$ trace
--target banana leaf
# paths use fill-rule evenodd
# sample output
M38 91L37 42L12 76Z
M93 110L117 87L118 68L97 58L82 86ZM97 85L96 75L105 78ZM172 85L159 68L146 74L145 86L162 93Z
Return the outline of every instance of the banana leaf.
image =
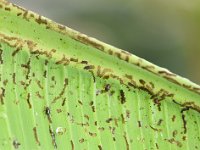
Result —
M27 149L31 150L42 149L102 150L135 150L173 150L200 149L200 87L188 80L168 71L130 53L99 41L46 18L4 0L0 0L0 149L6 150L21 149Z

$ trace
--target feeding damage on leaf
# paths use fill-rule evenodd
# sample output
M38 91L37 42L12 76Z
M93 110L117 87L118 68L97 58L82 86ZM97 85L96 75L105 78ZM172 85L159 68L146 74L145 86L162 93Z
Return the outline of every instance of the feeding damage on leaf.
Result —
M2 126L0 130L0 148L5 149L62 149L62 147L69 149L133 149L137 146L137 149L186 149L190 148L195 149L200 149L200 131L198 127L200 126L200 90L199 86L168 71L152 64L125 51L118 49L77 32L64 26L55 23L47 19L8 2L0 0L0 103L0 123ZM14 21L17 26L12 25ZM28 32L23 29L27 27Z

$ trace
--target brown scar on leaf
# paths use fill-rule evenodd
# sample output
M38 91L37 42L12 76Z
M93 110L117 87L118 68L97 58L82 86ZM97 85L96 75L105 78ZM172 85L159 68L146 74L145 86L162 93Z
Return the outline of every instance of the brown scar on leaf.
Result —
M82 138L78 141L81 143L83 143L85 140L86 139Z
M187 107L183 108L181 111L183 124L183 129L184 129L183 133L186 134L187 132L187 124L186 117L184 113L184 112L189 110L189 108Z
M172 117L172 122L174 122L176 118L176 116L174 114Z
M101 145L98 145L98 149L101 150L103 150Z
M55 64L60 65L58 64L68 65L70 62L70 60L65 57L67 56L63 55L62 59L56 62Z
M57 145L55 137L56 137L54 131L52 130L50 124L49 126L49 132L52 139L52 143L55 149L57 149Z
M21 64L21 67L27 69L26 78L28 81L30 72L31 66L30 68L31 59L29 58L27 63L25 64Z
M182 143L178 141L173 138L169 139L164 139L167 141L172 144L176 144L178 147L182 147Z
M52 50L46 51L37 49L35 50L30 50L30 53L33 55L37 55L35 56L42 55L43 55L50 59L51 57L52 59L52 55L57 51L54 49L50 49Z
M32 42L34 41L26 40L27 45L31 52L32 51L34 51L32 50L36 47L37 43Z
M21 49L21 47L18 47L14 52L13 50L12 56L14 57Z
M168 76L176 76L176 75L167 71L165 71L161 70L163 71L158 71L159 74L164 74Z
M81 61L81 64L88 64L88 61L83 61L85 60Z
M97 66L97 76L102 77L103 77L107 74L105 73L113 72L112 69L108 68L101 68L101 66Z
M98 49L103 50L104 50L104 46L95 42L96 41L89 40L88 41L89 37L85 35L77 35L77 37L76 38L78 39L73 38L75 39L73 40L77 40L77 39L84 43L84 44L89 45L91 45Z
M49 107L45 107L44 110L46 116L47 116L49 123L52 123L51 116L51 111Z
M16 84L16 73L13 73L12 77L13 79L13 84Z
M78 62L78 59L76 58L70 58L70 61L77 62Z
M91 70L88 71L91 73L93 80L94 84L96 82L96 78L93 71Z
M64 98L61 105L64 106L66 101L66 98Z
M36 80L36 82L39 88L42 89L43 89L43 87L40 80Z
M47 78L47 70L45 70L43 74L44 78Z
M32 106L30 102L30 93L28 93L27 98L27 102L30 110L32 107Z
M82 101L78 100L78 103L81 105L83 105Z
M57 97L55 97L51 103L54 103L63 96L66 88L68 84L68 79L66 77L64 80L64 84L63 88Z
M109 123L114 119L110 118L109 118L105 121L108 123Z
M37 128L35 127L34 126L33 130L36 143L40 146L40 143L37 132Z
M97 135L97 133L88 132L90 133L88 134L92 137L96 137Z
M72 150L74 150L74 144L72 140L69 142L71 142L71 146Z
M90 70L95 68L95 66L93 65L87 65L89 66L85 66L84 69L86 70Z
M126 124L124 123L126 122L124 117L122 113L121 115L121 118L122 124Z
M178 133L178 132L179 131L175 130L172 132L172 136L175 138Z
M121 104L124 104L126 101L125 95L123 90L120 90L120 96Z
M138 121L138 127L142 127L141 122L142 121Z
M186 102L182 104L179 103L174 100L173 101L174 103L182 107L181 112L182 119L183 123L183 129L184 129L183 133L186 134L187 132L187 124L186 117L184 113L185 111L189 111L191 109L199 113L200 113L200 107L193 102Z
M163 121L163 119L159 119L159 120L157 124L159 127Z
M39 92L38 90L36 93L36 96L41 99L44 99L44 95L43 97Z
M110 90L111 86L110 84L106 84L104 89L105 89L106 92Z
M47 25L47 20L42 18L42 16L40 16L34 20L39 24L42 24Z
M126 144L126 149L129 150L130 149L128 140L125 132L123 136Z
M0 92L0 98L2 106L4 103L5 91L5 90L2 86Z
M155 131L157 132L161 132L162 130L163 129L158 129L150 125L150 128Z
M6 12L7 11L11 11L11 8L7 7L5 7Z
M0 64L3 64L3 51L0 47Z
M3 85L6 86L8 82L8 80L6 78L3 82Z

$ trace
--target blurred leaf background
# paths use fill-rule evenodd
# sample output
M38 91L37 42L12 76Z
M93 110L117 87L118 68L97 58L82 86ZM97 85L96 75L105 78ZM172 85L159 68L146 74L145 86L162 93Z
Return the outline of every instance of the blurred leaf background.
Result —
M127 50L134 54L146 59L160 66L165 67L175 73L188 78L196 83L200 84L200 0L169 0L165 1L161 0L9 0L12 2L38 13L51 19L81 32L122 49Z

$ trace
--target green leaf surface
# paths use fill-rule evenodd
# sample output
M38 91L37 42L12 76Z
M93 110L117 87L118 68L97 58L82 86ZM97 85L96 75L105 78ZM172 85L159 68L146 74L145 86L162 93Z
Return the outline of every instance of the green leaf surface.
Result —
M69 28L56 23L50 20L3 0L0 0L0 149L6 150L19 149L27 149L31 150L40 149L45 149L100 150L133 150L154 150L159 149L164 150L185 149L200 149L200 87L186 79L172 73L125 51L121 50L80 33Z

